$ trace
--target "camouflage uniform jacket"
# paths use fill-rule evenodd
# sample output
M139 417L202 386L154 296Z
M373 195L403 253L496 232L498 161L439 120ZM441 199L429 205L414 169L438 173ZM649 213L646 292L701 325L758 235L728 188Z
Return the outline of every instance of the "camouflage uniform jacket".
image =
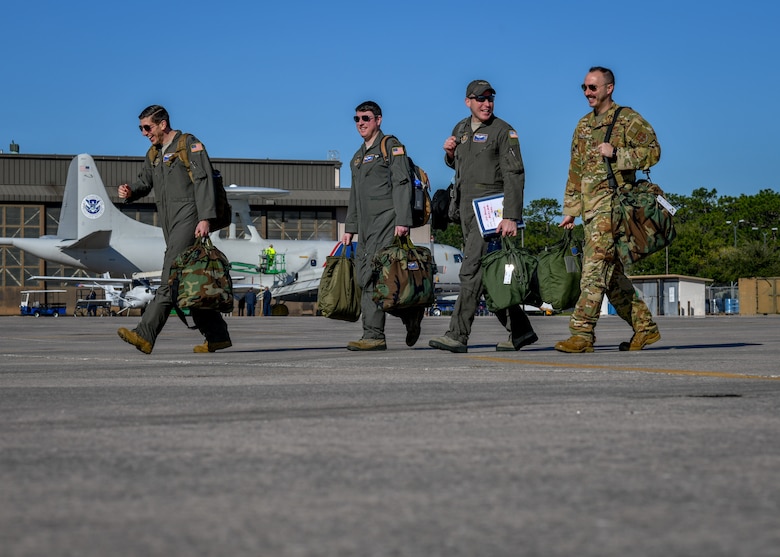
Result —
M204 145L194 136L189 135L186 142L192 180L184 163L180 160L176 151L181 132L177 131L165 153L157 152L153 161L147 156L137 179L131 186L132 193L129 202L149 194L153 190L161 225L167 244L174 227L184 225L191 228L189 232L194 239L194 231L199 221L216 217L216 211L211 164Z
M453 159L449 159L445 153L445 163L456 171L455 186L459 190L462 215L464 211L473 211L471 203L475 198L504 193L503 218L520 220L522 216L525 174L517 132L506 122L495 116L472 132L471 115L457 124L452 133L458 141Z
M589 221L597 214L611 212L613 193L609 183L606 163L597 150L597 146L604 142L608 126L612 121L618 105L614 103L599 119L592 111L578 122L573 136L568 180L565 188L563 214L570 216L581 216L585 221ZM618 149L617 159L611 163L618 186L636 180L636 170L648 169L660 160L660 146L652 127L640 114L628 107L624 107L615 123L609 143Z
M373 257L379 250L391 244L395 234L395 226L412 226L411 202L412 186L409 179L405 148L394 138L390 138L387 145L388 161L384 160L380 147L381 141L385 134L380 131L372 145L367 148L364 142L352 158L351 167L352 175L350 196L344 232L358 234L358 245L356 253L356 261L360 282L363 287L371 280L371 265Z

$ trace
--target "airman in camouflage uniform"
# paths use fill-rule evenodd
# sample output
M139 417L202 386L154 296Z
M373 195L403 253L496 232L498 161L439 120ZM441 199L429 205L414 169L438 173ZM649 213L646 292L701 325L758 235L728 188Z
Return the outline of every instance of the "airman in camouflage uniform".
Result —
M456 170L455 185L459 195L459 208L464 244L464 258L460 271L460 291L446 334L428 341L431 347L458 353L467 352L468 341L483 288L481 258L488 252L488 239L482 237L472 205L474 199L495 194L504 194L503 217L497 228L497 234L503 236L517 236L517 221L522 219L523 200L525 176L518 135L513 127L493 114L495 89L486 80L474 80L467 86L465 103L472 113L457 124L444 144L445 163ZM528 317L519 305L495 312L496 316L509 332L509 339L496 344L496 351L515 351L538 340Z
M649 168L660 160L660 148L653 128L635 111L624 107L614 125L609 143L604 142L608 126L612 121L618 105L612 101L614 75L607 68L595 67L590 69L582 86L585 96L593 110L578 122L572 140L569 174L564 196L563 219L560 226L572 229L576 215L583 218L585 239L581 285L581 294L570 320L571 337L556 344L556 350L573 353L593 351L594 332L605 293L619 316L629 324L634 332L631 340L620 344L620 350L641 350L646 345L660 340L660 334L649 309L636 293L632 283L626 276L615 249L612 216L614 193L610 185L605 157L610 160L618 186L635 180L636 170Z
M381 153L381 141L385 134L381 130L382 112L378 104L372 101L366 101L357 106L355 119L357 131L365 141L351 159L352 178L349 204L342 241L346 246L351 244L354 234L358 234L358 244L355 257L356 271L362 290L361 305L363 332L362 339L348 343L347 349L353 351L386 350L385 332L386 313L373 301L374 290L373 258L379 251L392 243L394 236L408 236L412 223L411 197L413 184L409 180L405 149L394 136L387 139L388 160ZM393 313L401 318L407 329L406 344L411 347L418 341L425 307L403 309Z
M161 284L152 302L145 310L140 323L134 330L119 328L118 335L144 353L150 353L174 306L168 283L171 266L176 258L194 243L195 238L208 236L210 229L209 219L217 217L211 164L204 146L192 135L187 136L186 147L189 151L190 173L176 151L181 132L171 128L167 109L158 105L151 105L139 115L141 133L151 141L152 145L137 179L132 185L122 184L118 190L119 197L128 202L146 195L153 189L166 246L162 267ZM205 337L205 343L195 346L194 352L212 352L232 346L226 323L217 310L192 309L191 314L196 326Z

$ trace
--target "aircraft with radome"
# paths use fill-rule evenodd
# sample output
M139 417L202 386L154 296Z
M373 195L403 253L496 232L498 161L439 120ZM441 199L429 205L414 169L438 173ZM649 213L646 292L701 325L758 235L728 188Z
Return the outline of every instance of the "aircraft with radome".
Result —
M93 158L88 154L80 154L73 159L69 167L57 235L37 238L0 238L0 245L11 245L46 260L99 274L108 273L116 277L129 277L136 273L160 274L165 246L161 228L139 222L122 213L110 200ZM342 243L323 240L267 240L262 238L250 219L249 196L275 198L290 194L288 190L230 185L226 189L233 211L233 222L225 235L215 232L211 234L212 243L225 254L230 262L236 290L269 287L276 299L315 300L327 255L340 255L344 247ZM443 244L431 244L437 268L436 288L440 293L456 292L460 289L458 276L463 255L458 249ZM263 255L271 244L276 252L272 262ZM237 237L236 232L239 225L243 227L244 237Z

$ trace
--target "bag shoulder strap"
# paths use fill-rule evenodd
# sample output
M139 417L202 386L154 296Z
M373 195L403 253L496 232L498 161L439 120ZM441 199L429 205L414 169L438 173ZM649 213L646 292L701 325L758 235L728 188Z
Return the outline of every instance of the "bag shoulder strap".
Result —
M609 143L614 126L623 107L618 107L615 112L612 120L608 126L605 137L604 142ZM617 185L610 161L607 157L604 157L604 161L607 167L608 177L609 183L612 189L615 190L617 189Z

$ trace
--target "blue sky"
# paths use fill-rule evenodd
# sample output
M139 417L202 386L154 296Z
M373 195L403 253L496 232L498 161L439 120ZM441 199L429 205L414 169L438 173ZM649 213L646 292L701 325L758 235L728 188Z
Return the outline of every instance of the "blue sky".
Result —
M764 188L780 190L777 176L780 74L777 68L780 46L777 4L764 1L671 1L641 2L507 1L327 2L303 0L295 2L69 2L14 1L3 8L3 85L0 89L0 147L6 152L12 139L27 154L143 155L149 144L137 130L137 114L148 105L158 103L169 109L173 126L198 135L213 157L289 159L324 159L337 150L343 163L342 185L350 185L349 159L361 143L352 120L356 104L371 98L383 106L383 130L399 137L417 163L429 172L434 188L446 187L453 173L443 163L442 144L458 120L468 115L464 102L466 83L477 78L489 80L497 90L495 113L518 129L526 171L526 202L548 196L562 201L572 130L588 108L579 86L590 65L605 65L616 73L615 101L639 110L657 130L663 156L651 175L668 192L688 195L696 188L716 189L719 195L753 194Z

